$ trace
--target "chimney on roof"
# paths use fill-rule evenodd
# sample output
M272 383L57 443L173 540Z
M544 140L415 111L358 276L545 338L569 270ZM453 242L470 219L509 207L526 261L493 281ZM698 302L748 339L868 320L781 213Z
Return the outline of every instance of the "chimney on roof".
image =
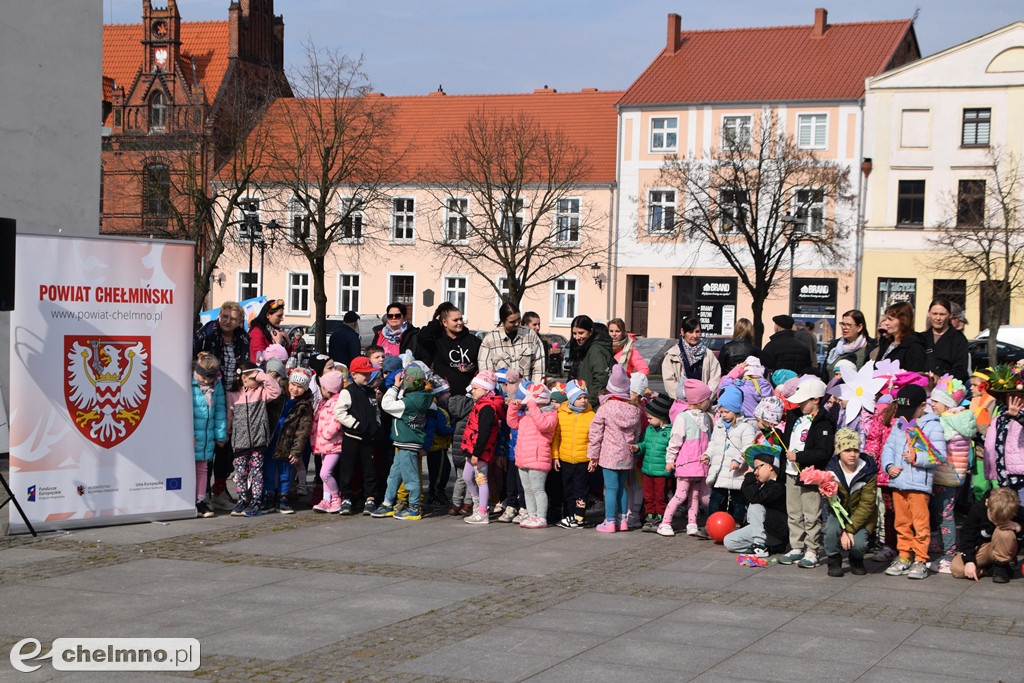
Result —
M819 7L815 9L815 17L814 24L812 28L812 38L817 39L822 38L827 28L827 9Z
M666 52L669 55L673 55L678 51L681 46L681 18L679 14L672 13L668 14Z

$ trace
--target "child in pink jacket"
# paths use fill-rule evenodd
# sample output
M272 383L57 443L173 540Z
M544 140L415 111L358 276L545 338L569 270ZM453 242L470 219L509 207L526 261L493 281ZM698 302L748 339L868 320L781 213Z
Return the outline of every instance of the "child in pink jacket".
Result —
M626 478L633 466L633 457L631 446L640 439L642 423L642 409L630 400L630 380L619 364L612 368L606 388L607 394L600 396L600 405L590 426L588 453L589 462L588 470L593 472L601 465L605 487L605 521L597 526L597 531L604 533L629 530L626 518L627 500Z
M698 535L697 515L701 498L707 503L708 491L705 481L709 466L702 461L702 456L707 448L712 430L712 420L707 411L710 404L711 389L703 382L695 379L686 379L685 396L689 408L678 415L672 423L670 438L666 453L666 469L674 472L676 479L675 494L666 507L662 520L656 530L659 535L670 537L676 535L671 523L679 505L686 503L688 507L688 517L687 534Z
M343 430L340 423L334 415L334 410L338 400L338 395L343 387L343 376L341 372L330 370L318 378L323 398L315 409L310 439L313 453L321 458L320 476L323 483L323 500L312 507L315 512L336 513L340 512L342 502L338 490L338 485L333 473L339 459L342 446Z
M547 528L548 499L545 489L545 483L552 466L551 446L558 420L557 410L550 403L550 392L543 383L533 383L521 388L517 395L526 394L521 402L515 399L509 402L507 420L509 427L518 432L515 448L515 464L519 471L528 515L520 524L520 528L533 529ZM520 413L519 408L521 404L526 406L526 412Z

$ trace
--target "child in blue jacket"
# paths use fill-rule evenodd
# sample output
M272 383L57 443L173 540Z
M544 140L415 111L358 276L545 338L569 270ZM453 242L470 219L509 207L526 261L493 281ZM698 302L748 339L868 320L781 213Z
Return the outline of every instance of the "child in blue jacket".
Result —
M192 382L193 408L194 446L196 483L196 517L212 518L215 514L206 499L210 463L213 459L215 445L224 445L227 441L226 399L220 377L220 367L218 359L208 352L200 352L194 364Z

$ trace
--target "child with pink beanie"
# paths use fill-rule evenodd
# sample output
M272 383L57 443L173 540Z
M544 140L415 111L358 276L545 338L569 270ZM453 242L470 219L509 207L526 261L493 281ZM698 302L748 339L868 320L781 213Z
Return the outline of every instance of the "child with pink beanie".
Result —
M532 383L527 385L521 384L516 397L508 403L507 422L510 428L518 431L515 448L515 465L518 469L526 503L527 515L520 523L520 528L533 529L547 528L548 499L545 489L546 478L552 467L552 455L551 446L558 420L556 409L550 404L550 392L543 383ZM519 413L520 404L526 407L525 412Z
M704 481L709 468L701 459L708 445L712 426L711 416L707 412L710 402L711 390L704 382L694 379L686 379L684 389L684 394L688 408L673 419L671 433L666 453L666 470L675 472L676 488L674 496L668 503L662 520L657 529L658 534L664 536L675 536L672 520L679 506L686 501L688 507L687 533L691 535L697 534L697 513L702 497L707 503L707 490Z
M462 439L461 448L466 458L463 478L474 502L474 513L465 519L466 523L478 525L489 523L488 509L490 492L487 480L488 468L495 455L500 427L506 416L506 405L504 399L496 393L497 379L493 371L483 370L470 381L470 389L474 402Z
M628 530L626 517L627 501L626 478L633 466L633 455L630 447L640 438L642 411L638 406L630 401L630 378L618 364L612 368L606 388L607 394L600 396L600 405L590 426L588 452L589 463L588 470L593 473L599 465L602 469L605 487L605 521L597 526L597 531L605 533Z

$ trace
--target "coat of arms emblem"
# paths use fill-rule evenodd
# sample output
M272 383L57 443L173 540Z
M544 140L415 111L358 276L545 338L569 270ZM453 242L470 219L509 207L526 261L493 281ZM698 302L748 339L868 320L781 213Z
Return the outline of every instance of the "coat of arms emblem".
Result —
M103 448L112 448L130 436L142 421L149 401L151 382L149 337L112 336L104 337L67 335L64 339L65 360L64 393L69 413L78 430L92 442Z

